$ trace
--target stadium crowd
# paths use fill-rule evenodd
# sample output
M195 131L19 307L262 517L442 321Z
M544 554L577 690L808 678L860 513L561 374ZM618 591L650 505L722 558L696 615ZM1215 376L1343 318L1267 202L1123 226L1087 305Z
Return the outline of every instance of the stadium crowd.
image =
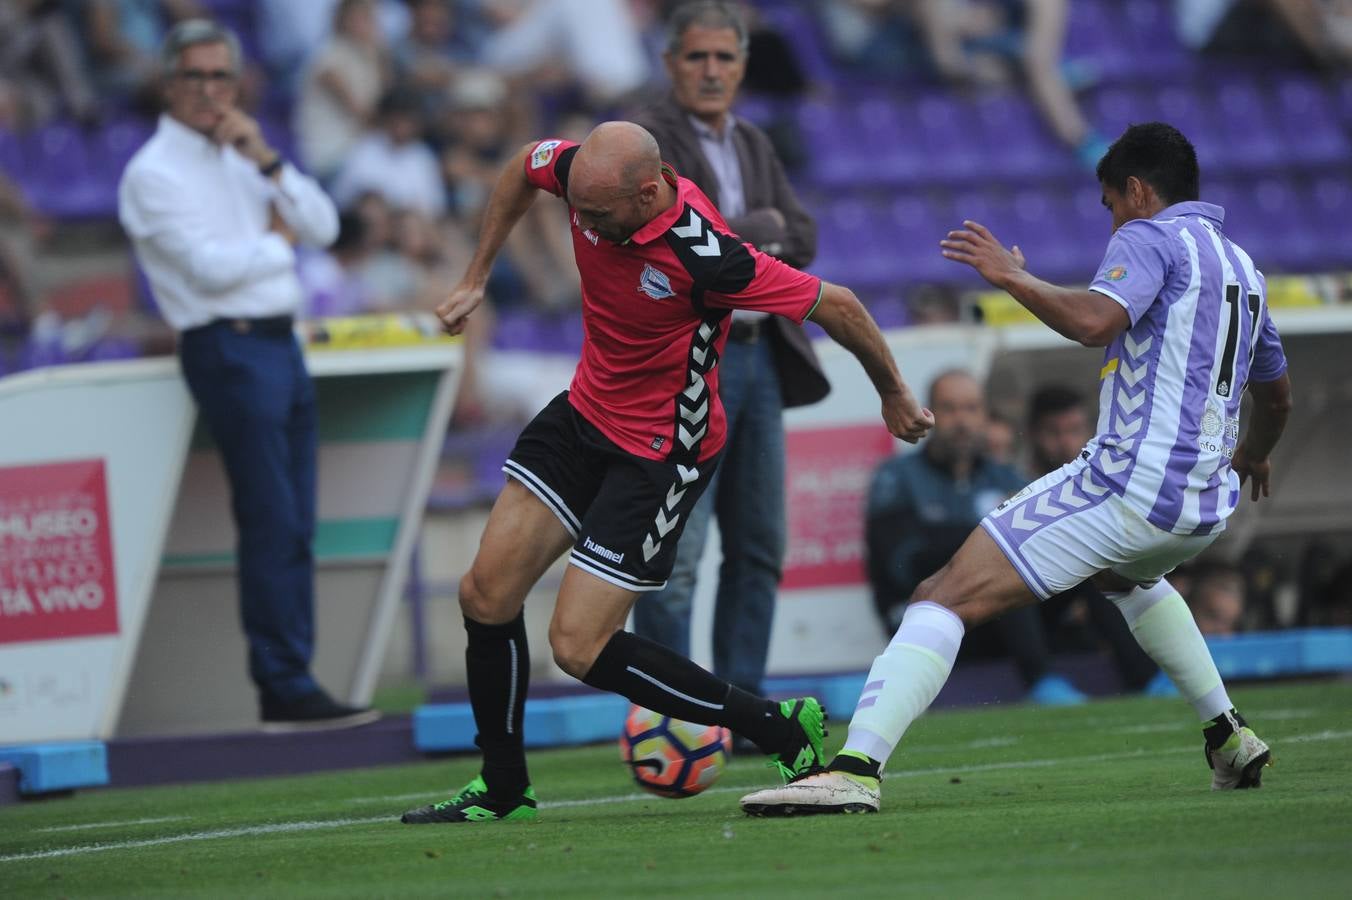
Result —
M148 135L157 101L159 41L174 23L197 17L216 18L241 33L248 63L240 89L277 147L325 186L340 210L339 239L327 250L306 251L298 262L310 317L432 309L466 266L486 200L502 164L532 135L580 140L596 121L630 113L662 92L662 22L676 3L661 0L0 0L0 373L48 362L163 351L168 333L154 325L150 298L141 286L110 303L107 278L82 293L57 290L84 260L126 259L110 216L57 204L32 150L55 154L62 134L97 148L76 166L106 166L97 151L122 134ZM1105 77L1102 56L1064 54L1072 16L1070 0L832 0L814 4L765 1L749 7L753 41L741 112L763 125L795 179L811 185L806 198L824 200L836 189L824 148L794 110L800 103L830 103L832 78L839 93L905 82L941 100L1020 86L1060 155L1052 163L1092 169L1111 136L1085 94ZM494 315L478 317L468 338L473 365L456 409L459 430L520 425L526 401L498 394L520 360L494 355L494 346L573 353L581 337L574 320L581 295L566 220L547 204L537 204L509 241L488 284ZM1330 0L1224 0L1124 3L1099 0L1096 11L1126 10L1144 30L1168 28L1169 42L1224 66L1253 53L1325 79L1346 107L1339 153L1346 149L1352 102L1352 4ZM1207 562L1178 575L1203 630L1216 634L1287 625L1346 624L1352 617L1352 563L1315 541L1298 548L1256 548L1238 568ZM902 284L861 291L883 325L922 325L973 317L959 285L912 276ZM985 450L991 458L1032 469L1029 430L1003 410L985 423ZM1044 622L1054 650L1095 645L1086 599ZM825 227L840 234L852 208L836 204ZM834 273L830 246L823 247L825 276ZM1347 182L1346 159L1333 168Z

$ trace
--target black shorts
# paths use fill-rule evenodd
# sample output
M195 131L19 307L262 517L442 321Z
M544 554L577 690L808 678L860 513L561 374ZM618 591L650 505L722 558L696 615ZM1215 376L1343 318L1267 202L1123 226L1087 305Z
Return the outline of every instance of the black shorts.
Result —
M711 480L718 457L696 465L650 460L630 453L617 446L571 406L567 390L556 397L525 427L502 470L522 483L553 511L576 541L570 555L570 563L610 583L636 591L655 591L663 588L675 564L677 544L689 514Z

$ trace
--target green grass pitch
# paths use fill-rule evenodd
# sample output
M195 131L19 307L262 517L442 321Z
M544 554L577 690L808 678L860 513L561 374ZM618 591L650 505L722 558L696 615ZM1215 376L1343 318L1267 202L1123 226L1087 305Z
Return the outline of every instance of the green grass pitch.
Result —
M1231 895L1352 897L1352 682L1326 682L1243 688L1233 696L1277 757L1261 790L1212 795L1192 711L1179 700L1127 699L1059 710L1012 706L931 714L916 724L889 766L881 815L773 820L746 819L735 805L741 792L771 783L758 760L737 760L712 790L694 799L664 800L636 792L613 745L534 753L531 766L543 810L537 823L402 827L397 815L469 780L475 763L465 758L315 776L130 790L108 790L0 809L0 897L23 897L786 897L1195 897ZM837 721L832 746L842 740L845 722Z

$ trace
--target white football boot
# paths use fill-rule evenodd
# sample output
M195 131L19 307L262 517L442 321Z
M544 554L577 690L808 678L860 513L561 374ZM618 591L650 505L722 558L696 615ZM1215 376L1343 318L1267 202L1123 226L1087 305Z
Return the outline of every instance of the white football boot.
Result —
M801 777L785 785L756 792L743 797L740 802L743 811L752 816L773 817L834 813L838 814L877 813L880 806L880 784L878 779L835 771L822 771Z
M1271 764L1271 753L1267 744L1256 736L1251 728L1243 726L1230 735L1229 739L1221 747L1207 750L1207 761L1213 771L1212 790L1227 790L1257 788L1261 787L1262 769Z

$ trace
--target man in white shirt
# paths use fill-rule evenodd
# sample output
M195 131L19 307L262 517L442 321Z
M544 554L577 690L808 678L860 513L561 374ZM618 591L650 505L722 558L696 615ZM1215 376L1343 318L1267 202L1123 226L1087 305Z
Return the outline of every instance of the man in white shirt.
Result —
M315 182L290 166L267 144L256 121L235 107L241 58L238 40L229 30L203 19L179 23L165 38L162 60L166 109L153 136L130 161L119 185L119 214L165 319L179 332L179 355L187 384L220 451L229 478L238 537L239 586L251 677L259 688L262 719L267 730L359 724L378 714L334 701L309 674L313 645L313 561L317 436L314 391L291 327L303 296L295 270L295 245L327 246L337 237L337 211Z

